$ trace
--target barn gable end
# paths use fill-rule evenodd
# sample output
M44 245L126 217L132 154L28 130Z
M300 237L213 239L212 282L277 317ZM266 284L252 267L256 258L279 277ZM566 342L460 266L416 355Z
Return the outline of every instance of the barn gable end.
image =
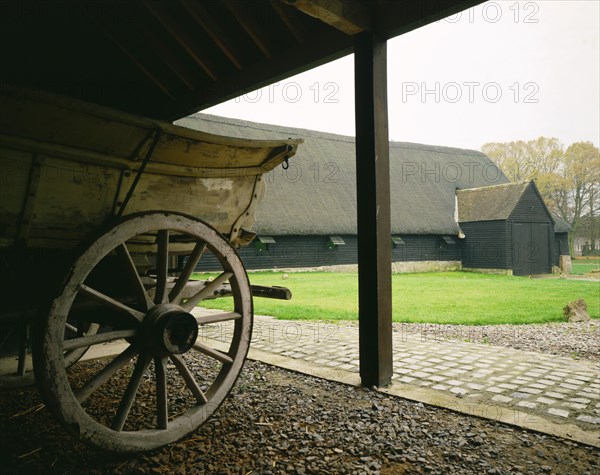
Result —
M547 273L551 272L554 245L553 230L554 221L543 200L534 182L530 182L522 194L517 204L511 213L507 221L507 231L509 235L507 242L510 247L509 255L512 259L513 272L517 275L525 275Z
M534 181L531 182L527 183L517 203L512 210L508 218L510 221L519 222L529 222L550 223L554 224L554 218L547 208L541 195Z

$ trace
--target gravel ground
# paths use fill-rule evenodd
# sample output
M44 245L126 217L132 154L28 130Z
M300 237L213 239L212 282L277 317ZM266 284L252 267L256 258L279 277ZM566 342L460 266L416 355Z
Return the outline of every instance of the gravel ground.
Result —
M393 323L394 331L408 335L417 333L423 341L430 340L454 340L481 343L574 358L600 361L600 321L592 320L586 323L558 323L515 325L490 325L478 326L405 323Z
M210 421L185 440L155 452L136 456L124 456L102 453L82 445L64 432L41 406L35 388L0 391L0 465L3 474L157 473L256 474L410 474L548 474L594 474L600 472L600 450L563 440L385 395L371 390L347 386L291 372L256 362L248 361L231 395Z

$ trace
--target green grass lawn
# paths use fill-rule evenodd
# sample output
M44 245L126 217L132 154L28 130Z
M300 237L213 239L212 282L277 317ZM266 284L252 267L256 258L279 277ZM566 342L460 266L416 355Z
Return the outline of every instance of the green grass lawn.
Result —
M590 272L594 269L600 268L600 258L596 258L592 259L576 259L572 260L572 273L578 275L586 274Z
M449 273L397 274L393 276L393 320L397 322L420 322L458 324L519 324L563 321L562 308L570 301L585 297L591 318L600 318L600 283L559 279L533 279L518 277L456 272ZM249 274L252 284L285 286L291 289L293 296L291 301L283 301L255 298L255 314L273 316L284 319L357 320L357 273L288 273L289 278L283 281L281 272L258 272ZM232 303L206 300L203 305L215 308L228 308ZM198 275L201 279L207 276Z

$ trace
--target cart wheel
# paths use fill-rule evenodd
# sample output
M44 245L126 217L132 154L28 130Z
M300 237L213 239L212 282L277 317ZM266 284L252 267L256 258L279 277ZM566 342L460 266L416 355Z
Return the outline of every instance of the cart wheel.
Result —
M253 315L251 290L244 267L237 253L224 237L203 221L182 214L163 212L147 212L130 216L112 227L91 244L75 262L59 296L54 300L38 341L34 344L34 367L39 388L48 406L64 426L85 441L104 449L121 452L133 452L150 450L176 441L198 428L221 404L233 386L241 370L249 347ZM99 325L103 329L99 333L66 340L64 329L67 318ZM65 369L64 352L87 347L101 355L112 354L95 360L82 361L69 369ZM215 297L226 282L230 285L232 299L223 299L224 311L204 311L196 306L207 297ZM201 257L221 269L211 282L189 280ZM169 277L176 272L170 265L177 259L184 264L177 277Z

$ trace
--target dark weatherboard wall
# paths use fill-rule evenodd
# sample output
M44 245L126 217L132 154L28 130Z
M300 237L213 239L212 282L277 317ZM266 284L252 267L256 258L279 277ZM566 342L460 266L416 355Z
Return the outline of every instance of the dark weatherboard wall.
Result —
M468 268L503 269L510 269L510 261L508 257L508 252L506 222L502 220L495 220L493 221L469 222L461 223L461 228L465 234L465 238L462 242L462 259L463 267Z
M297 268L357 264L357 237L353 235L342 235L340 236L269 236L275 243L261 243L259 239L238 251L247 269ZM443 237L436 235L404 235L399 238L395 236L392 251L392 262L437 261L461 261L461 250L455 237ZM197 266L196 271L208 271L218 268L216 261L210 258L203 258ZM344 244L333 244L332 237L337 239L341 238Z

